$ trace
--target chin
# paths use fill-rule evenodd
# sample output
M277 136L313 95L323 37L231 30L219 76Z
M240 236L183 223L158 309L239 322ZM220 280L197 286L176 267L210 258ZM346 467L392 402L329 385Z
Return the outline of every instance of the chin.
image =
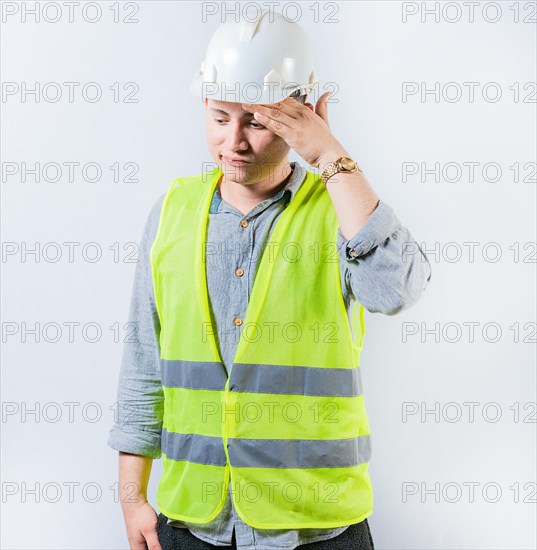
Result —
M258 176L258 171L253 164L242 166L231 166L220 160L218 163L221 170L225 175L227 180L245 184L252 184L258 182L257 174Z
M239 173L235 170L223 170L224 173L227 180L237 183L245 185L250 185L256 183L257 179L254 178L249 174L243 171L242 169Z

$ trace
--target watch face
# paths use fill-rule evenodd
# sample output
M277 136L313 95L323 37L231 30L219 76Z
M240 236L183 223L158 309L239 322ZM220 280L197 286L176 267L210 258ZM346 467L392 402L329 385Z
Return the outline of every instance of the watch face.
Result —
M341 167L345 170L351 171L355 169L356 167L356 163L351 159L347 157L342 157L340 161Z

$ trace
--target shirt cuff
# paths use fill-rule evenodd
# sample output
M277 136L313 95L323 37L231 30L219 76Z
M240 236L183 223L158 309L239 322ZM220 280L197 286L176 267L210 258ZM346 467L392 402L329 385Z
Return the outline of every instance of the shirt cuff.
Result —
M123 431L115 426L109 433L107 445L115 450L138 455L147 456L158 460L161 456L161 435L154 434L144 431Z
M337 241L338 250L344 250L346 259L350 261L355 260L368 253L375 247L382 243L400 227L401 223L390 206L386 203L380 200L377 207L373 212L365 224L352 238L347 240L341 232L341 228L338 226Z

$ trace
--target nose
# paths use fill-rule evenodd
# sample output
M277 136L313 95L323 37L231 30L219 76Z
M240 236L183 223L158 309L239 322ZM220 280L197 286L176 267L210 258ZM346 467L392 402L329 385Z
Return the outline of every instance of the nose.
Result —
M234 121L236 122L231 122L228 126L228 130L226 138L226 146L230 152L244 151L248 149L249 145L245 137L241 123L238 121Z

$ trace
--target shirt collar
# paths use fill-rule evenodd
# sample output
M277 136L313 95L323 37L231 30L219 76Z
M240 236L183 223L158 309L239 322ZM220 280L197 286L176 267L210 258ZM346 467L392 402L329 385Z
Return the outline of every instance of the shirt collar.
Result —
M294 161L289 164L293 170L289 179L284 189L280 190L271 200L274 202L280 199L285 193L286 201L287 202L291 200L301 186L306 176L306 169L297 162ZM217 185L214 191L210 208L210 213L216 213L222 200Z

